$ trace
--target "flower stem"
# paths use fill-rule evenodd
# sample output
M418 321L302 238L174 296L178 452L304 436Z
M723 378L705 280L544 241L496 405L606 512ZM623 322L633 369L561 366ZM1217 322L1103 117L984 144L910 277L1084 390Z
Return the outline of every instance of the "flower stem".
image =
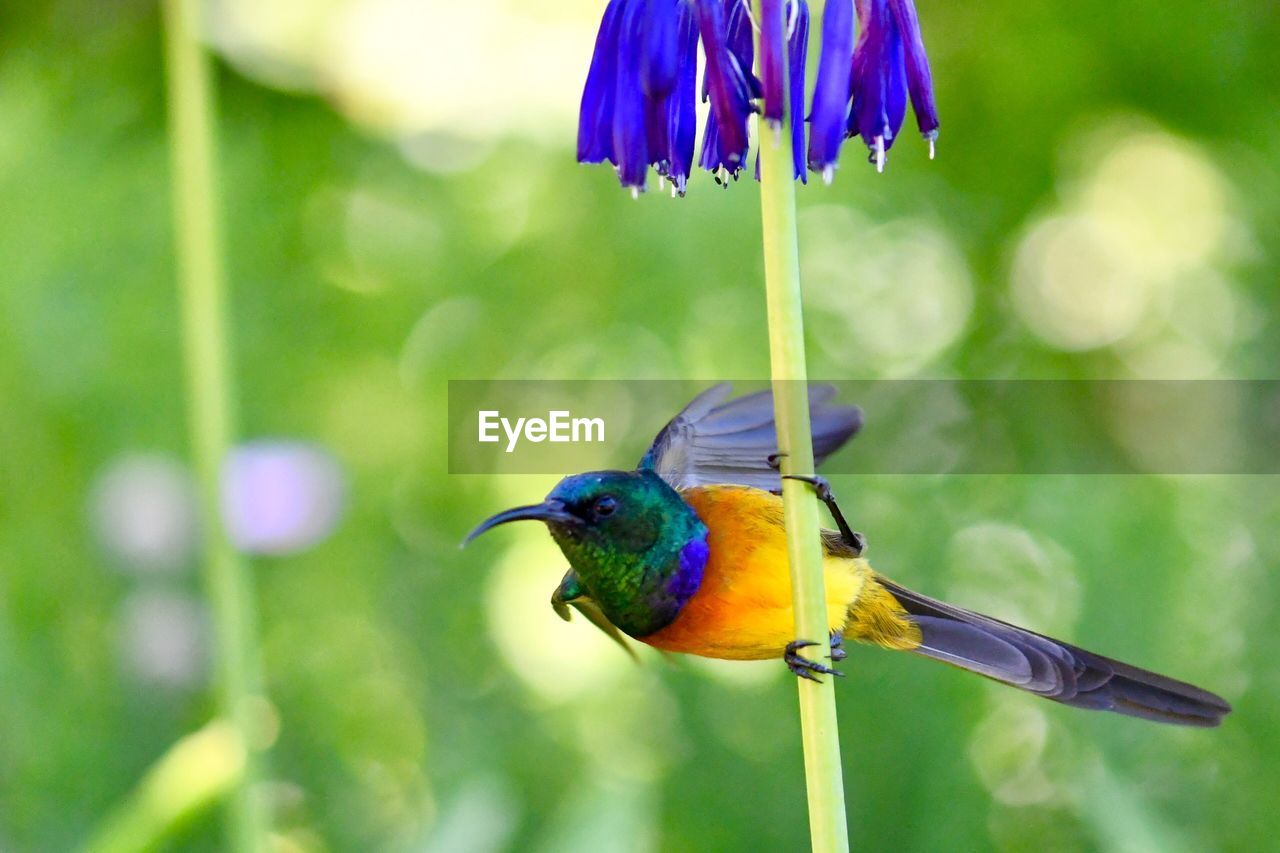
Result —
M810 427L791 137L789 131L776 132L762 123L759 139L764 266L775 413L783 474L812 475L815 471ZM833 680L830 676L821 684L797 677L812 845L813 851L848 851L848 838ZM822 555L819 538L818 502L809 485L789 479L783 481L784 510L797 637L818 642L807 650L815 660L826 661L830 655ZM782 14L783 4L762 3L758 8ZM785 114L781 127L788 127Z
M228 356L223 276L215 181L214 120L209 62L198 36L198 8L194 0L164 0L173 202L190 443L198 485L203 539L203 578L212 614L219 709L242 744L253 745L259 685L255 600L248 566L232 545L222 523L220 509L220 474L231 443L233 416L233 386ZM246 767L232 791L229 806L229 840L236 851L265 851L269 828L265 807L255 793L256 763L249 748Z

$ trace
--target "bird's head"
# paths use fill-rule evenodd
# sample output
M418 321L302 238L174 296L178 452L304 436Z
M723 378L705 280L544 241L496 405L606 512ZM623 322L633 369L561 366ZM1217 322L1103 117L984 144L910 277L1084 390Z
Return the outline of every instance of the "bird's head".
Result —
M542 503L501 511L480 524L468 536L465 543L498 525L521 520L543 521L585 587L613 623L631 636L641 637L668 625L699 586L707 558L706 528L678 492L651 471L604 471L574 475L561 480Z

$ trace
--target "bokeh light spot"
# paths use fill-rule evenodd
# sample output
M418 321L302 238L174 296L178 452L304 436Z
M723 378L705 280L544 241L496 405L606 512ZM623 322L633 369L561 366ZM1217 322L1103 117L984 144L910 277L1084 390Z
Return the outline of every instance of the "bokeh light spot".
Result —
M955 533L948 547L946 560L950 579L947 599L955 603L1021 625L1035 626L1039 630L1068 634L1078 614L1080 594L1075 565L1068 552L1052 540L1011 524L987 522L969 526Z
M140 590L130 593L123 603L120 620L120 646L125 669L141 682L175 688L191 688L199 685L207 674L209 652L207 616L202 606L195 598L179 593L160 590Z
M975 729L970 739L969 754L980 780L996 800L1007 805L1026 805L1046 801L1055 795L1056 789L1040 767L1048 736L1048 725L1043 712L1024 697L1015 697L1016 701L1001 701Z
M1033 332L1054 347L1069 350L1086 350L1108 345L1134 332L1148 307L1149 281L1132 270L1129 257L1116 235L1095 219L1079 215L1051 217L1036 224L1019 245L1013 271L1014 306Z
M183 465L171 456L155 453L132 453L116 458L99 474L91 489L88 503L91 526L99 543L121 568L132 572L151 573L174 572L191 564L199 534L196 498L191 477Z
M1073 352L1114 346L1138 376L1184 378L1212 375L1238 334L1236 295L1220 272L1245 230L1233 215L1228 180L1212 159L1191 142L1146 126L1126 121L1105 124L1071 143L1078 173L1062 181L1059 204L1029 224L1014 253L1010 281L1013 307L1024 324L1047 345Z
M922 222L906 220L879 225L863 220L847 208L824 205L805 209L801 215L805 293L814 319L812 340L836 363L848 369L886 376L910 376L926 366L960 337L968 321L974 300L968 264L942 230Z

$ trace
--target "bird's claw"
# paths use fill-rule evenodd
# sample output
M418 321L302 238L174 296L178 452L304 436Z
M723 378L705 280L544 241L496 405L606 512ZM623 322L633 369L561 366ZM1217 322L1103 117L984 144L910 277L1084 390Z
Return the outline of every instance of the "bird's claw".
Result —
M819 475L783 475L782 479L789 479L807 483L813 488L816 495L823 502L829 504L835 500L829 482L826 478Z
M767 455L766 462L768 467L775 471L780 472L781 468L781 459L787 454L780 452ZM772 495L782 496L782 488L768 490Z
M853 531L845 519L834 496L829 483L825 478L818 475L783 475L783 479L791 479L809 484L814 490L816 495L827 507L838 527L843 541L854 551L854 556L861 556L866 547L866 539L861 533Z
M847 652L843 647L843 635L838 632L832 632L830 638L830 644L831 652L830 659L834 662L839 662L847 659Z
M815 661L810 660L800 655L797 651L802 648L818 645L815 641L796 640L786 644L784 656L784 660L791 672L798 677L805 678L818 683L823 683L817 674L828 674L842 677L843 673ZM835 648L831 659L835 660Z

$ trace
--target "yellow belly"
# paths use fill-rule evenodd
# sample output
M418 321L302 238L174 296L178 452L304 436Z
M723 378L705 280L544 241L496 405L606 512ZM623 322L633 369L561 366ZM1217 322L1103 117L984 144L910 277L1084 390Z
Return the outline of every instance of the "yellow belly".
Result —
M700 588L671 625L641 640L660 649L717 658L744 660L778 658L796 637L781 499L769 492L741 486L713 486L688 489L681 494L708 527L710 556ZM827 555L824 559L828 630L843 633L850 624L850 609L866 592L866 600L874 601L888 595L874 580L872 571L865 560Z

